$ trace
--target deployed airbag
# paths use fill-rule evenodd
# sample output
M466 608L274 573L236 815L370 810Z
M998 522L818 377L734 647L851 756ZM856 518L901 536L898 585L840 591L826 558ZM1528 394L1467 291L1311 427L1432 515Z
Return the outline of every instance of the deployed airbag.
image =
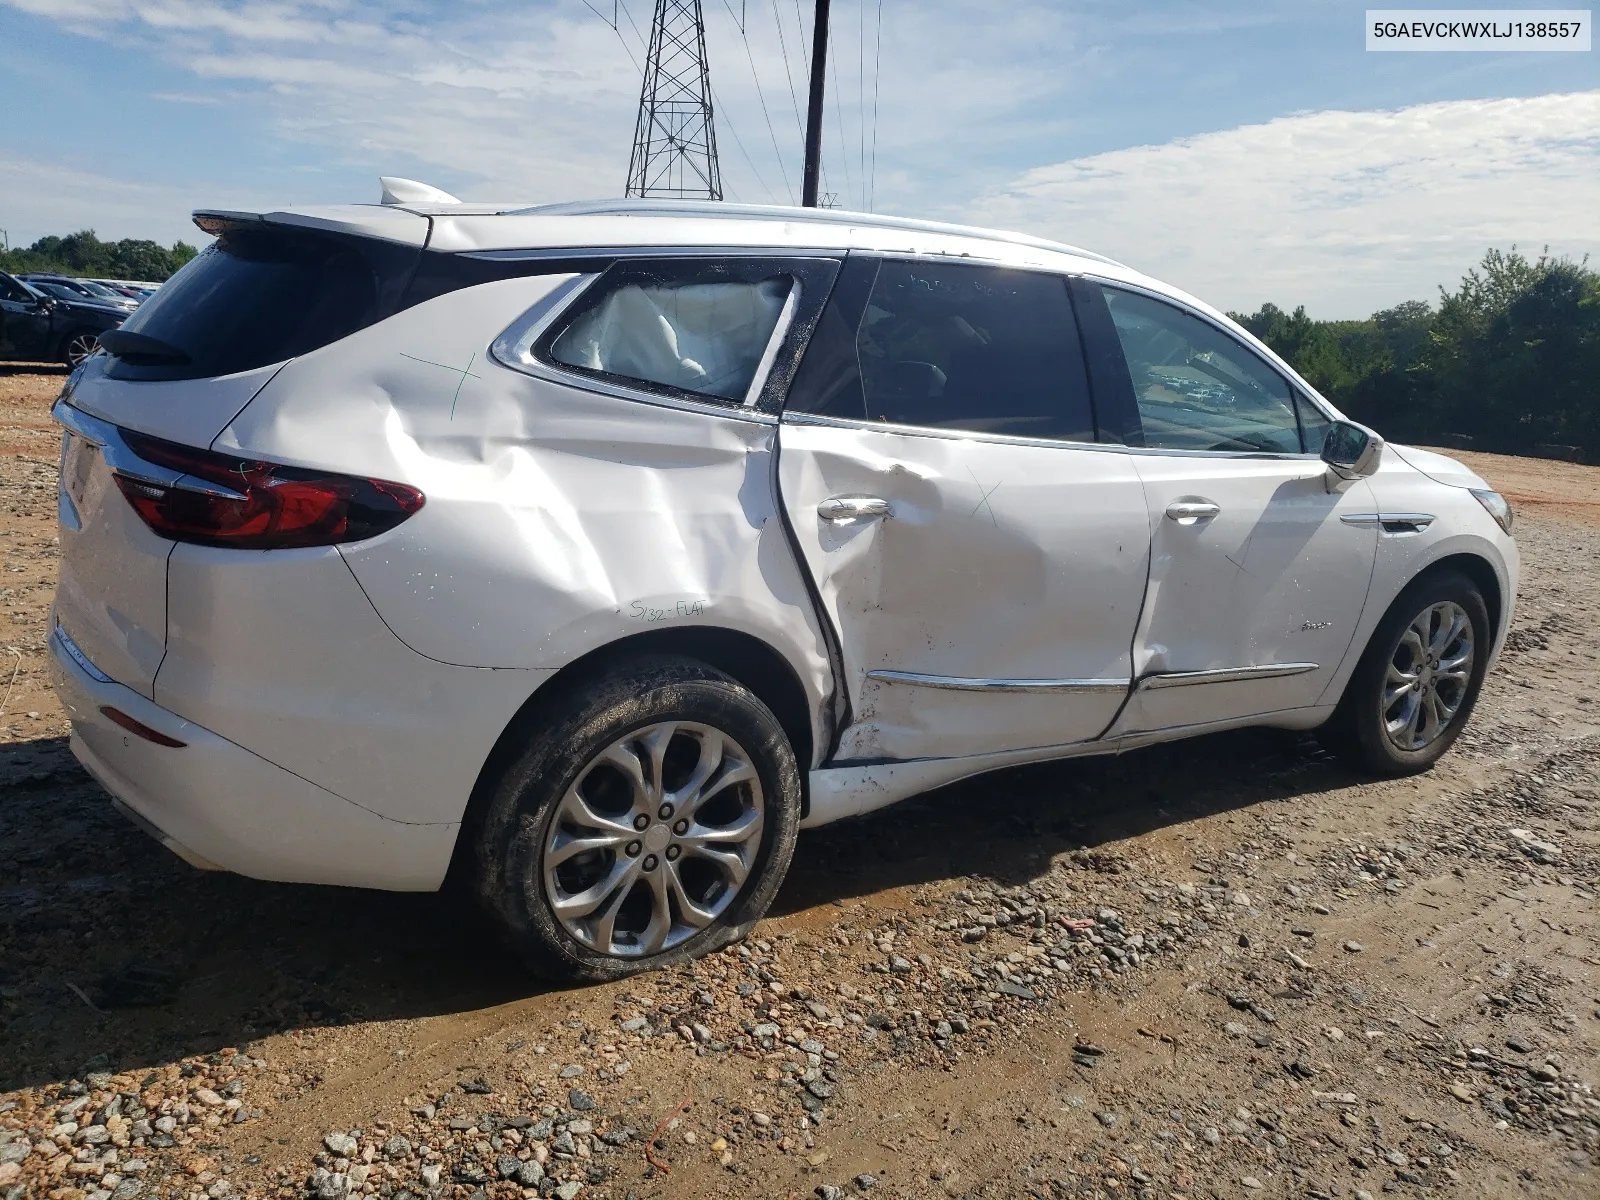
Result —
M573 323L551 346L551 356L563 364L735 400L744 398L773 332L791 284L788 279L775 278L759 282L725 282L620 286Z

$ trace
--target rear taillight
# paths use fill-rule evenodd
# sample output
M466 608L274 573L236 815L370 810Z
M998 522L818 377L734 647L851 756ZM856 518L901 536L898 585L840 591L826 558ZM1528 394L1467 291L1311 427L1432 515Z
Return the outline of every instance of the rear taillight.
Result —
M184 446L124 429L119 431L129 450L142 460L185 476L172 483L157 482L120 470L114 475L120 490L147 525L160 536L177 541L227 548L259 550L322 546L367 539L393 528L424 506L424 494L408 485L297 468Z

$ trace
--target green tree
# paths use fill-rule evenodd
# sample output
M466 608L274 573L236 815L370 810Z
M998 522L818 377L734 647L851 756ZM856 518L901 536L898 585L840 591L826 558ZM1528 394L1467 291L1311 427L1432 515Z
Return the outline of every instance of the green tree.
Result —
M1421 301L1409 301L1360 321L1316 321L1298 307L1291 313L1267 303L1252 315L1232 314L1348 415L1396 439L1429 442L1464 434L1484 448L1523 453L1548 443L1579 447L1600 460L1600 276L1583 263L1544 255L1531 261L1515 250L1491 249L1453 293L1442 288L1438 310Z
M113 243L101 241L93 230L85 230L62 237L48 236L39 239L29 247L0 252L0 268L13 273L45 272L86 277L99 277L160 282L168 278L198 253L195 247L179 240L168 249L150 240L126 239Z

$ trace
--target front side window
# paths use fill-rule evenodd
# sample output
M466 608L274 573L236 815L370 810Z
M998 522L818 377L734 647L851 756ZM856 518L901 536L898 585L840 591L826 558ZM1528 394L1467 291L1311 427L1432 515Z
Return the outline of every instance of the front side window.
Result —
M1055 275L972 264L857 260L841 281L796 382L789 409L878 422L1060 440L1093 441L1093 420L1081 347L1065 280Z
M559 364L603 375L726 400L742 401L750 389L793 284L786 275L749 280L697 278L693 270L675 279L664 274L617 278L550 343L549 357Z
M1131 380L1146 447L1185 450L1301 454L1302 442L1294 395L1283 377L1247 348L1212 325L1172 305L1135 292L1102 286Z
M1304 394L1296 392L1296 403L1300 418L1303 447L1306 453L1320 455L1331 427L1331 420Z

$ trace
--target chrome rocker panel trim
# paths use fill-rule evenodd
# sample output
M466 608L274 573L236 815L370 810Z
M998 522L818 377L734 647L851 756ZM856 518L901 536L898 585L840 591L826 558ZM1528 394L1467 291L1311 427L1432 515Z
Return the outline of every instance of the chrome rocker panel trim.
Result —
M1286 663L1192 671L1154 673L1141 678L1138 684L1139 691L1204 684L1249 681L1293 676L1317 670L1319 663Z
M1038 679L978 678L954 677L888 670L871 670L865 677L874 681L927 687L948 690L994 693L1053 694L1088 693L1127 690L1132 682L1129 678Z

